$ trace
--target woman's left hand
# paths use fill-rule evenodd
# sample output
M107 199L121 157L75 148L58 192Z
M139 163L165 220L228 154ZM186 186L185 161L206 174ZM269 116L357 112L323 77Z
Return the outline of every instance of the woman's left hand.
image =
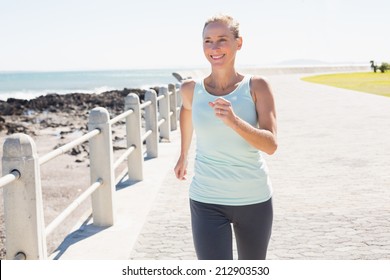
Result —
M216 117L222 120L226 125L231 126L235 120L236 116L231 105L230 101L227 100L221 97L219 97L213 102L209 102L209 107L210 105L213 109Z

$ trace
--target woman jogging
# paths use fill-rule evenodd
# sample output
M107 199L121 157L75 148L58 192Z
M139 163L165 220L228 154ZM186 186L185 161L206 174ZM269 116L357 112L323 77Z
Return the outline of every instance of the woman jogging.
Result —
M182 83L181 91L183 104L180 112L181 152L175 168L176 178L185 181L187 173L188 152L194 130L196 137L196 152L194 174L189 190L192 230L195 248L198 259L233 259L232 244L232 227L237 241L238 259L265 259L272 229L273 214L272 201L272 188L266 164L262 156L262 152L272 155L277 150L277 138L276 115L273 94L267 82L262 77L239 74L235 68L236 53L242 48L243 40L239 33L239 24L229 15L218 15L207 20L203 29L203 52L211 66L211 74L199 81L187 80Z

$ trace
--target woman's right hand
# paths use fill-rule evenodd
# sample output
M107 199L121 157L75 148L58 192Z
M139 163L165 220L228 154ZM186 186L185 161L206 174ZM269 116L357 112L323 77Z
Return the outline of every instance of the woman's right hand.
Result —
M178 160L176 165L174 169L175 174L177 179L182 180L186 180L187 170L188 161L186 156L181 155Z

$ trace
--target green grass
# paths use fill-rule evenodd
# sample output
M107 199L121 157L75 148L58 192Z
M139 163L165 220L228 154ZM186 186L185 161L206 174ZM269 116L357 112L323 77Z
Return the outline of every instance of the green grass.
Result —
M359 72L357 73L345 73L329 74L313 76L305 77L301 79L305 81L322 84L336 87L354 90L369 93L390 97L390 72L383 73L363 72Z

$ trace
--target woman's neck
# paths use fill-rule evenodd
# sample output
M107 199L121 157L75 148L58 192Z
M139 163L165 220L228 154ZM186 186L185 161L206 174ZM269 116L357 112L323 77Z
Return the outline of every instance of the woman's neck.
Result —
M229 89L234 86L242 80L242 75L236 72L237 71L233 68L227 70L225 69L213 69L211 74L207 77L205 81L208 87L209 87L217 91L221 91L222 92Z

